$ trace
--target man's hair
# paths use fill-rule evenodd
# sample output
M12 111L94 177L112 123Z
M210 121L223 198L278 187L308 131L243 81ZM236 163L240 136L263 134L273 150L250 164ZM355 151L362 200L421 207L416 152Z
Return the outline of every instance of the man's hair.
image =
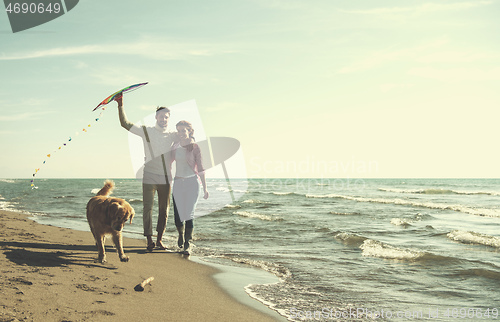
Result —
M157 113L160 111L165 110L166 112L166 113L170 114L170 109L166 107L158 106L156 110L156 114Z

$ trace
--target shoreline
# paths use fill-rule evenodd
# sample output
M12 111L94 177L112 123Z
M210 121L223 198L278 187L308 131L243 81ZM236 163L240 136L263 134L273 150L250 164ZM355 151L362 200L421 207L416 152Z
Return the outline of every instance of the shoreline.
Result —
M223 289L232 297L239 302L274 318L278 321L287 321L287 319L261 302L250 294L246 292L246 288L252 285L259 285L280 283L280 279L273 274L254 267L248 266L244 264L238 265L227 259L221 260L223 263L216 263L202 257L192 256L189 260L213 267L218 270L212 277L222 289Z
M131 319L144 320L163 319L192 321L202 319L206 321L266 321L287 320L276 312L251 297L242 290L247 299L230 290L217 281L215 275L222 276L232 270L225 271L223 267L217 267L199 260L189 260L177 253L161 252L146 253L144 241L136 239L124 237L124 250L130 257L130 261L125 263L120 262L109 237L106 244L107 264L95 263L97 252L92 233L42 224L29 219L27 214L9 210L0 210L0 243L1 253L0 270L5 278L1 281L0 318L7 321L26 320L68 320L73 321ZM134 287L149 277L155 278L142 292L134 291ZM254 305L242 304L249 300L254 301Z

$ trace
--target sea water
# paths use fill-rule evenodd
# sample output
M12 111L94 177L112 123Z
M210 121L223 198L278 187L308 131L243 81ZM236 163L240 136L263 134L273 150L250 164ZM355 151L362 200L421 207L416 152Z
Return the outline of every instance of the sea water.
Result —
M265 270L279 277L279 283L246 286L247 293L291 320L369 320L373 319L402 320L500 320L500 179L266 179L232 180L229 185L225 179L208 179L211 201L220 201L217 206L202 201L198 204L198 213L205 214L195 220L195 255L214 262L220 259ZM102 187L104 179L41 179L37 181L38 189L32 190L28 180L14 179L0 179L0 208L28 212L39 223L89 231L85 211L87 200ZM132 179L115 179L116 187L114 195L124 198L136 209L137 214L132 225L124 226L125 236L142 239L142 200L141 183ZM164 239L170 248L175 249L176 233L171 210ZM235 201L227 201L227 191L237 191Z

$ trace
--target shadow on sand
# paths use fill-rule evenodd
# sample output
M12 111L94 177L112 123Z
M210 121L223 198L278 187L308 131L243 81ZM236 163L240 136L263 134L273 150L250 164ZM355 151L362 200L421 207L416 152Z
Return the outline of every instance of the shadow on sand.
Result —
M54 244L43 242L11 242L1 241L0 246L8 260L19 265L26 265L36 267L66 267L75 265L104 268L109 269L117 269L113 265L96 263L97 249L95 245L78 245ZM125 251L129 253L145 253L142 247L124 247ZM111 246L106 246L106 252L111 255L116 250Z

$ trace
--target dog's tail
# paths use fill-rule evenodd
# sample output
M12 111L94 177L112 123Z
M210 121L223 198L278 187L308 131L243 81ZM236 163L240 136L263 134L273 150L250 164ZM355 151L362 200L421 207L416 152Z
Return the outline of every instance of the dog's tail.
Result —
M99 196L103 196L107 197L108 196L112 193L115 186L114 182L110 180L106 180L104 184L104 187L95 195Z

